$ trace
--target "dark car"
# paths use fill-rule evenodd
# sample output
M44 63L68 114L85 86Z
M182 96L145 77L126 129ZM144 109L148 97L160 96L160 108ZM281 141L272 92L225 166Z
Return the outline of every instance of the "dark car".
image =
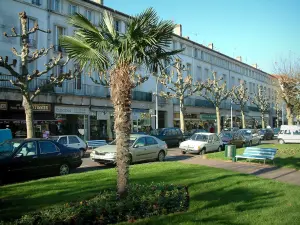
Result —
M193 129L189 131L187 131L183 134L184 138L184 140L186 140L190 138L193 134L198 133L208 133L208 131L203 129Z
M178 128L159 128L161 129L156 129L151 131L150 134L160 139L161 140L166 142L168 146L179 146L179 145L184 139L183 135L180 129Z
M272 140L274 137L274 133L272 129L260 129L259 132L259 134L262 140Z
M44 139L27 139L16 146L15 143L6 142L0 144L4 146L0 154L0 182L2 181L21 178L26 177L31 177L54 174L65 175L69 173L71 169L79 167L82 163L79 149L71 148L67 147L52 140Z
M279 132L280 132L280 128L274 128L273 131L274 135L274 139L275 137L277 140L278 136Z
M225 148L225 145L236 145L236 147L244 147L248 145L249 145L249 141L242 135L236 132L232 132L228 131L230 132L223 132L220 134L220 138L221 138L223 144L223 148Z

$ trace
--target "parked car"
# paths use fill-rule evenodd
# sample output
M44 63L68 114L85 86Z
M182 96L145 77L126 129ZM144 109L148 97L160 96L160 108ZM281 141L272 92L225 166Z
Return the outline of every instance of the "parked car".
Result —
M130 163L134 163L140 161L151 160L156 159L159 161L164 161L165 157L167 154L167 144L163 141L155 137L147 135L137 134L131 134L130 137ZM99 147L95 149L91 152L90 157L93 161L103 164L116 164L116 140L104 146Z
M161 140L166 142L168 146L179 146L179 145L184 139L183 135L180 129L178 128L162 128L153 130L150 132L151 136L154 136Z
M181 150L183 155L184 154L189 153L204 154L208 152L217 151L222 151L222 142L218 136L217 134L211 133L196 133L192 135L190 139L181 143L179 147Z
M80 150L81 157L83 157L85 153L88 148L88 146L82 139L75 135L63 135L61 136L53 136L49 138L52 140L54 140L63 145L68 146L66 147L76 148Z
M239 134L240 134L246 139L249 146L255 145L259 145L261 144L261 140L260 135L259 135L257 130L255 129L241 129L236 132Z
M235 132L222 132L220 135L221 140L223 145L222 146L224 150L226 144L227 145L236 145L236 147L244 147L248 145L249 145L249 140L239 133Z
M282 125L280 129L280 131L278 137L278 141L280 144L291 143L300 143L300 126L296 125Z
M193 134L198 133L207 133L209 132L203 129L191 129L193 130L187 131L183 134L184 138L184 140L186 140L190 138Z
M260 129L259 132L259 134L261 138L261 140L272 140L274 137L274 133L272 129Z
M273 128L274 138L277 139L278 137L279 131L280 133L280 128Z
M0 153L0 182L7 180L11 178L16 178L31 177L51 174L55 174L64 175L69 174L71 169L79 167L82 163L79 150L74 148L70 148L60 144L52 140L42 139L27 139L18 145L20 146L14 147L13 145Z

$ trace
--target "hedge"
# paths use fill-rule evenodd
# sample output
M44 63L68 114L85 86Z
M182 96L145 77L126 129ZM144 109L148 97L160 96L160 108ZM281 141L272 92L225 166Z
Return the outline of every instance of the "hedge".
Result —
M188 188L184 186L162 184L154 185L136 185L138 184L129 186L129 193L127 197L123 199L119 199L115 190L108 190L101 193L91 199L84 201L67 203L63 205L54 207L38 212L27 214L14 221L6 221L0 222L0 225L45 225L49 224L54 225L83 225L96 224L101 225L108 224L112 224L125 221L133 222L138 219L159 215L186 211L189 206L189 197Z

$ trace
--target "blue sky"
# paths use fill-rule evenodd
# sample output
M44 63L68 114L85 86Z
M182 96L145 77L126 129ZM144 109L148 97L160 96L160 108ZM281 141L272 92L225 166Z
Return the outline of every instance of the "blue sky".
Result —
M213 41L215 49L231 57L242 56L243 62L250 64L258 63L259 68L269 73L274 73L274 63L281 58L295 60L300 59L300 0L209 0L143 0L104 0L104 5L125 13L130 15L134 15L149 7L153 7L158 13L161 18L172 20L183 25L183 36L188 36L193 40L201 44L207 45Z

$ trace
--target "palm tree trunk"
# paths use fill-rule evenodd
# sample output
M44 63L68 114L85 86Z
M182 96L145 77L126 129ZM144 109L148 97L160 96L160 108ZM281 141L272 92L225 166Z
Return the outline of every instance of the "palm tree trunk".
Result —
M220 115L220 111L219 106L216 106L216 110L217 124L217 131L219 135L221 132L221 126Z
M244 110L241 110L242 122L242 126L244 130L246 128L245 115Z
M180 98L179 101L180 99L180 127L183 133L185 132L185 127L184 112L184 98Z
M129 168L129 142L130 130L131 100L131 94L132 82L130 76L132 69L130 66L122 64L111 72L111 95L114 107L114 118L115 122L114 126L116 135L116 141L117 153L116 157L117 171L117 191L120 197L123 198L127 196L128 190Z
M23 96L23 100L22 104L24 108L25 112L26 120L27 138L33 138L34 136L33 119L33 111L32 102L28 100L25 96Z
M112 123L111 125L111 119L110 114L108 111L109 116L108 114L107 125L107 130L108 140L111 141L113 140L111 127Z
M288 121L288 125L293 125L293 121L294 117L292 111L292 107L291 106L287 104L286 107L287 116L286 116Z

